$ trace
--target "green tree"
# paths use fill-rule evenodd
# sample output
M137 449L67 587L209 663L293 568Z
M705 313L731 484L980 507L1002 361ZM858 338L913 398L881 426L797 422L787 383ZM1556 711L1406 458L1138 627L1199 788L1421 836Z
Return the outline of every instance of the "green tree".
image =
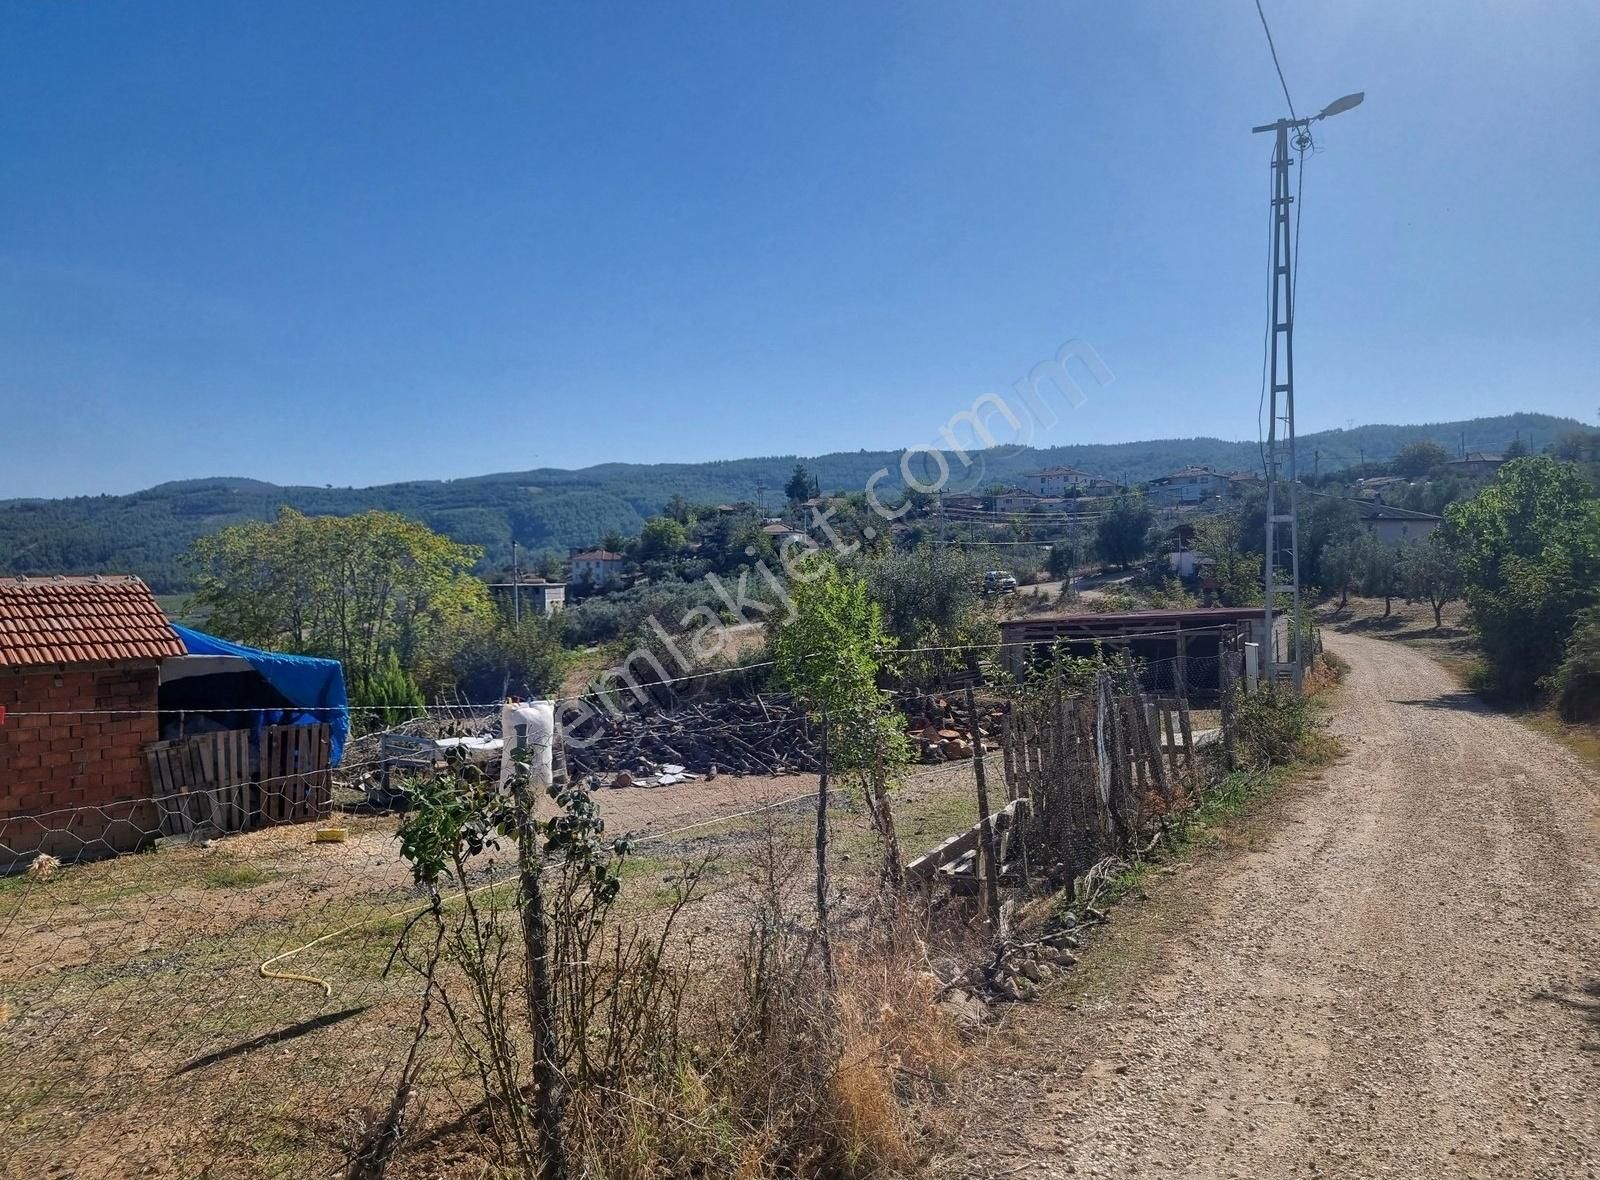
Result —
M790 504L798 504L818 493L816 482L803 463L796 463L792 472L784 487L785 494Z
M903 872L887 795L888 783L910 759L907 739L889 694L878 687L881 660L894 646L884 627L882 609L871 598L865 578L820 554L808 560L821 563L808 571L808 579L795 582L792 594L794 616L790 622L774 621L768 632L776 680L793 693L812 714L828 719L830 769L861 784L876 827L884 841L884 878L898 883Z
M538 699L550 696L558 689L566 658L561 642L562 623L530 612L518 623L504 616L467 615L440 631L418 670L423 687L437 696L451 691L471 702L495 701L507 696Z
M1513 440L1505 449L1504 456L1507 460L1523 457L1529 454L1529 446L1519 437Z
M1392 615L1392 599L1403 592L1403 546L1382 541L1369 534L1358 543L1357 554L1358 565L1356 571L1357 583L1362 594L1369 597L1382 597L1385 602L1385 617Z
M1402 555L1401 580L1408 597L1428 602L1433 611L1436 630L1442 626L1442 608L1461 597L1463 589L1461 566L1456 554L1437 531L1425 541L1406 547Z
M689 502L680 493L674 493L667 503L663 511L664 515L686 527L694 521L694 511Z
M1496 480L1471 500L1449 506L1444 541L1458 553L1466 589L1466 598L1491 677L1497 689L1515 698L1528 698L1563 659L1565 646L1579 612L1600 600L1600 511L1589 483L1575 467L1541 456L1515 460L1502 467Z
M1415 478L1423 476L1450 460L1449 452L1440 444L1431 440L1422 440L1407 444L1399 452L1393 462L1394 466L1398 473Z
M1263 592L1263 567L1261 557L1251 546L1246 536L1246 515L1239 510L1197 518L1193 523L1194 538L1192 544L1195 551L1211 559L1211 575L1218 585L1218 596L1221 606L1245 606L1260 603Z
M1581 462L1600 457L1600 432L1584 429L1574 429L1563 432L1551 445L1551 453L1554 458L1569 462Z
M1359 536L1362 530L1356 505L1348 499L1336 496L1302 496L1301 501L1301 517L1299 531L1302 583L1309 585L1327 585L1327 578L1322 567L1325 553L1332 547Z
M965 650L916 650L973 647L998 640L998 630L991 617L981 607L979 587L982 570L976 560L953 547L922 547L908 552L890 553L864 564L864 572L871 600L880 608L884 628L892 642L908 652L899 669L908 683L926 683L942 671L969 664Z
M683 525L670 517L660 516L647 520L642 530L636 546L636 555L640 561L667 560L680 554L688 547L688 538Z
M492 609L484 583L466 574L482 553L477 547L460 545L421 524L394 513L372 511L348 517L310 517L285 507L275 521L231 526L195 542L186 561L197 582L192 604L208 612L208 625L222 635L248 644L340 659L352 681L377 672L393 654L402 669L411 673L436 632L466 615L491 616Z
M1149 546L1149 535L1154 523L1154 514L1142 495L1121 498L1097 526L1096 535L1097 548L1103 559L1121 568L1126 568L1144 556Z
M368 672L356 675L350 681L348 695L354 723L359 733L387 728L425 712L426 704L422 691L415 680L401 668L395 652L390 650L377 667Z
M1363 559L1362 550L1369 538L1362 536L1347 539L1331 546L1324 552L1321 563L1322 578L1321 585L1326 592L1339 594L1339 607L1343 609L1348 603L1349 592L1358 584Z

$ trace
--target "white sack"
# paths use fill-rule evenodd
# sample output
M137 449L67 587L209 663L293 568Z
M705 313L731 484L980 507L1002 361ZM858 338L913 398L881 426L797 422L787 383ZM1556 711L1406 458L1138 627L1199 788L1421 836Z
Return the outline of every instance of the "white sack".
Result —
M507 789L515 761L511 754L520 747L527 750L530 793L535 800L543 799L553 779L554 701L531 701L518 703L506 702L502 711L503 749L500 784L502 790Z

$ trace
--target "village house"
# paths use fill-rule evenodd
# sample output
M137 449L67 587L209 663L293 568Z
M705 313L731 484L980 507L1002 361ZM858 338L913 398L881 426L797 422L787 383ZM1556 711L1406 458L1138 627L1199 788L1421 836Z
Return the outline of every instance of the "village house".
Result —
M1356 498L1382 502L1386 497L1403 493L1410 485L1409 477L1402 475L1388 475L1360 479L1356 482L1354 492Z
M1061 497L1075 494L1093 496L1111 495L1118 490L1118 485L1113 481L1091 473L1067 466L1051 466L1023 476L1028 482L1028 489L1040 497Z
M143 749L159 737L157 714L162 661L185 654L185 647L144 582L132 577L57 578L13 578L0 582L0 872L16 868L42 852L66 858L136 849L159 829Z
M1350 502L1355 504L1363 529L1381 541L1394 544L1426 538L1443 523L1443 516L1387 505L1378 500L1357 499Z
M489 584L491 593L509 612L526 611L547 617L565 609L567 583L549 580L539 576L524 575L519 581Z
M1469 452L1459 457L1446 462L1445 467L1448 472L1461 476L1473 478L1492 478L1507 460L1503 454L1484 452Z
M982 511L987 509L987 504L984 498L978 494L961 494L941 495L939 502L944 510Z
M807 535L805 531L778 520L773 520L763 525L763 533L768 537L775 548L781 548L785 543L794 542L805 542Z
M1058 507L1062 502L1061 498L1041 496L1024 488L1012 487L997 493L994 498L995 511L1005 513L1024 513L1045 510Z
M1165 476L1150 480L1146 485L1147 494L1153 502L1172 505L1197 503L1230 494L1232 489L1231 477L1209 466L1189 465Z
M600 548L585 550L572 550L569 555L570 571L570 580L574 582L586 582L596 587L621 578L626 562L624 555Z

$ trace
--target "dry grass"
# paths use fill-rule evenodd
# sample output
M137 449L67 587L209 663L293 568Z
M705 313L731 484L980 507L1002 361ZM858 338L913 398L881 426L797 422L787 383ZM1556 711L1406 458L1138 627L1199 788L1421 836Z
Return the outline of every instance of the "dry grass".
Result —
M416 1014L417 979L403 969L383 970L407 915L423 902L397 854L392 817L356 819L343 845L313 845L309 827L262 831L202 846L180 843L143 854L0 880L0 1125L6 1126L6 1167L26 1174L72 1159L80 1180L106 1175L193 1176L205 1168L242 1180L328 1174L360 1132L350 1113L383 1109ZM812 808L804 801L772 812L722 821L639 849L625 880L625 913L640 922L660 913L685 858L713 853L708 893L692 912L697 993L723 1000L751 907L749 877L769 819L800 865L791 883L796 925L807 924ZM719 1160L713 1174L769 1176L792 1141L762 1118L731 1110L715 1038L728 1013L697 1000L691 1018L706 1051L669 1079L617 1100L632 1116L607 1136L639 1178L690 1173L661 1171L660 1160ZM938 1022L893 1027L876 1011L883 997L918 994L886 964L862 957L865 984L844 986L860 999L854 1046L864 1061L840 1077L793 1075L842 1112L833 1121L843 1159L899 1159L886 1128L906 1128L904 1111L889 1119L875 1075L898 1101L910 1093L907 1070L943 1076L919 1040ZM426 1081L416 1160L397 1175L482 1178L484 1153L461 1068L439 1066ZM970 823L975 812L969 763L915 771L894 798L906 851L911 856ZM859 803L840 798L831 812L837 849L832 871L844 897L841 922L865 922L881 858ZM797 784L729 779L723 807L792 794ZM262 979L260 962L329 934L335 936L280 964L306 980ZM668 788L623 804L657 803L675 826L680 819ZM793 1054L778 1051L769 1065L779 1079L793 1072ZM777 1110L786 1090L770 1091ZM623 1175L614 1160L602 1174Z

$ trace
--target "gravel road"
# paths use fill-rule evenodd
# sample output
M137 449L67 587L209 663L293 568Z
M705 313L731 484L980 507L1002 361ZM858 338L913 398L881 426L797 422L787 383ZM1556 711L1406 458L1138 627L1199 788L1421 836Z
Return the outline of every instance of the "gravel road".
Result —
M1557 743L1476 704L1428 657L1392 642L1341 634L1329 644L1352 664L1333 722L1349 753L1314 782L1284 790L1225 852L1157 877L1146 902L1122 909L1084 961L1077 999L1016 1009L988 1052L992 1065L972 1071L961 1150L939 1164L943 1176L1596 1177L1600 1159L1600 778Z

